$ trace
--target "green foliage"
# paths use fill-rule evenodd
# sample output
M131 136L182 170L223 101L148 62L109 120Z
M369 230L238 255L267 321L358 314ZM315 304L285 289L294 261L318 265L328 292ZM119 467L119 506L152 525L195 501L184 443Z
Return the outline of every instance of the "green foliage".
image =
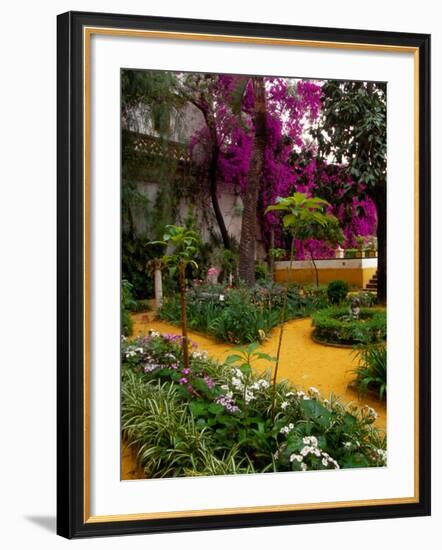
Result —
M124 336L128 336L132 334L133 329L133 325L132 320L130 316L130 311L136 306L136 302L133 297L132 293L133 287L127 280L123 279L121 282L121 317L122 333Z
M385 341L386 336L386 311L366 308L361 308L359 320L355 320L350 316L349 308L345 307L332 307L330 308L318 311L312 314L312 324L315 328L314 335L316 339L329 343L348 345L363 345Z
M257 263L255 266L255 279L259 284L259 282L268 281L269 279L269 273L267 265L263 263Z
M336 280L330 282L327 288L327 295L330 303L334 305L340 304L346 297L348 293L349 289L348 284L344 281L340 280Z
M272 391L269 375L258 376L251 366L257 359L274 363L274 358L260 352L257 344L235 349L222 365L194 347L190 359L190 368L184 370L178 336L153 334L132 341L124 340L122 347L122 432L127 441L137 449L139 461L149 478L224 474L382 466L386 464L385 439L373 425L376 415L370 408L348 409L332 396L325 400L313 387L306 394L285 382L276 383L276 411L275 422L271 419Z
M296 192L291 196L282 198L278 198L276 204L267 207L266 213L275 211L285 213L282 219L284 228L288 230L294 238L303 241L309 239L316 239L325 241L332 245L342 243L344 237L337 218L333 215L325 211L330 204L323 199L315 197L310 198L306 194Z
M386 117L386 83L346 82L329 80L324 82L322 89L323 95L322 99L321 120L314 134L318 142L319 150L323 157L334 156L338 164L348 165L348 170L356 181L364 182L370 190L376 187L384 188L386 181L386 153L387 143L386 134L387 130Z
M244 287L224 291L222 287L205 286L195 287L187 292L186 305L189 328L211 335L219 340L237 344L243 344L262 340L281 320L281 314L286 288L276 284L267 284L258 286L252 290ZM300 288L295 284L288 288L286 315L285 319L290 319L302 317L317 309L327 307L328 303L325 289L313 287ZM179 299L176 295L164 300L162 307L158 313L160 318L175 324L180 324L180 304Z
M387 348L384 342L364 347L357 351L357 356L359 360L359 364L354 372L356 375L355 384L361 394L364 394L370 390L377 392L380 400L385 399L387 390Z
M287 253L285 249L281 248L271 248L269 251L269 256L273 258L275 260L279 260L283 258L284 258Z
M167 225L162 241L155 241L150 244L155 245L162 245L165 247L171 247L171 253L163 255L162 260L165 265L169 267L171 273L175 273L176 270L180 265L185 266L191 265L197 269L199 268L194 259L198 249L199 237L195 231L184 227L173 225Z

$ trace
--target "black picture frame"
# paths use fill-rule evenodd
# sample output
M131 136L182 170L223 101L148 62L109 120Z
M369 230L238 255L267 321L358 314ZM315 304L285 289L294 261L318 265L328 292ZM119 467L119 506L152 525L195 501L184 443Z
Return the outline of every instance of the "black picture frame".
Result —
M430 36L426 34L402 33L219 21L76 12L69 12L58 16L57 63L57 140L58 219L57 224L58 320L57 333L58 350L57 395L57 531L60 536L70 538L210 529L220 529L352 520L421 516L430 515ZM357 506L290 511L277 511L185 517L103 521L90 521L85 514L85 428L85 401L88 397L84 377L84 259L85 249L84 236L85 218L83 188L84 166L84 75L84 27L99 27L253 37L262 37L335 43L414 47L419 58L419 205L418 241L419 245L419 377L418 382L419 438L418 499L413 503Z

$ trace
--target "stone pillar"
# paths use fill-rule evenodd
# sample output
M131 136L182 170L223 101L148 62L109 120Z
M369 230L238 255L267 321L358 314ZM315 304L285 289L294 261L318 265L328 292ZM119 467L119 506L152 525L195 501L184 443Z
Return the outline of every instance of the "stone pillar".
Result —
M154 290L155 294L156 308L158 309L161 307L162 303L163 296L162 283L162 272L160 268L156 267L154 271Z

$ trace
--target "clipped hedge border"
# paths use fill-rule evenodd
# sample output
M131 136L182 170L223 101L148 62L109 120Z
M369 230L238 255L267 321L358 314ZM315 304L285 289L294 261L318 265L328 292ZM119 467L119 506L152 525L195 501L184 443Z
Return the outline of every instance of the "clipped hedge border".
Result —
M312 314L312 325L314 329L312 337L317 343L331 344L345 347L363 344L364 345L378 342L385 341L387 324L386 321L386 311L377 309L367 308L361 308L359 321L349 319L349 307L334 307L318 311Z

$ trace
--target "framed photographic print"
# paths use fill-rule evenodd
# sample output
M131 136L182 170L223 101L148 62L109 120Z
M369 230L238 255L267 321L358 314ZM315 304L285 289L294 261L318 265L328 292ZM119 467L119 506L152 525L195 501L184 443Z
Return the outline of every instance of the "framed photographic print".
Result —
M58 533L66 538L429 515L430 503L430 36L417 34L72 12L58 16Z

